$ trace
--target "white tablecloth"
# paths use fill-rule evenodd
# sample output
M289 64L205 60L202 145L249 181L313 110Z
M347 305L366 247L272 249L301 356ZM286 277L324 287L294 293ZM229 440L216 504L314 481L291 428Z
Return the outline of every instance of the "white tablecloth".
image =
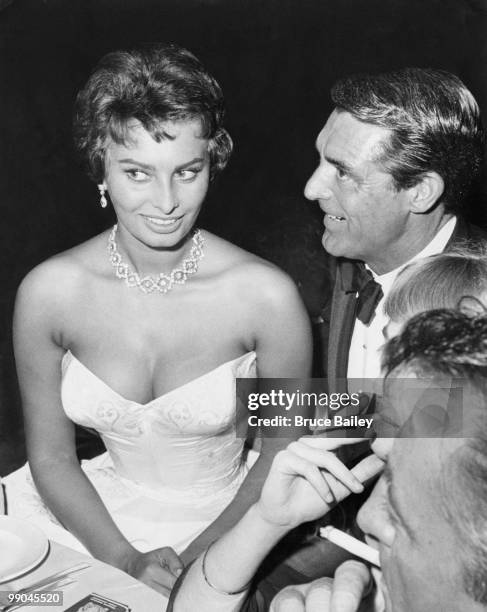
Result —
M162 595L118 569L59 544L51 541L49 555L44 562L34 570L23 576L10 582L0 584L0 591L16 590L26 587L60 570L64 570L83 562L89 563L91 567L73 575L76 583L63 588L63 605L37 606L31 604L18 610L45 612L49 610L64 611L87 595L95 593L129 606L132 612L164 612L168 600Z

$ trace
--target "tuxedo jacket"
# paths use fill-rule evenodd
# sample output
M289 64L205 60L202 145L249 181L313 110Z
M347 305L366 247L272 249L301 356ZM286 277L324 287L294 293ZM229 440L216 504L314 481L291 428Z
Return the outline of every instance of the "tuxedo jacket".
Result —
M333 294L322 312L321 335L323 377L327 378L327 389L329 393L348 393L347 375L350 346L356 318L357 301L356 290L353 286L353 271L358 262L340 258L333 261L336 270ZM460 245L487 244L487 232L458 217L454 231L444 250L448 250ZM371 414L375 413L377 397L373 394L362 393L358 405L354 406L342 407L338 413L347 416ZM351 446L342 446L336 454L346 465L351 466L370 452L368 442ZM351 496L341 504L341 512L349 519L354 516L368 495L367 490L364 494ZM346 428L334 433L343 437L352 435L360 437L353 429Z
M343 258L333 259L333 266L335 270L335 280L333 294L323 310L321 316L322 320L320 333L322 350L322 358L321 365L323 372L322 376L328 379L328 386L329 392L347 393L346 383L349 353L354 325L355 324L357 303L356 290L352 287L353 270L357 262ZM454 232L444 250L449 250L456 246L475 243L487 243L487 232L473 225L458 217Z

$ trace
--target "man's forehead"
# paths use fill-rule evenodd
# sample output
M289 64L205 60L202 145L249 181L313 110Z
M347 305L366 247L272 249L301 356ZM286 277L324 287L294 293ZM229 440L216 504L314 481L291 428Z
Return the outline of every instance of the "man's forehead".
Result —
M358 120L350 112L334 109L318 136L316 142L316 146L321 155L333 158L343 156L354 158L358 162L375 160L382 152L383 143L389 139L391 131L385 128Z

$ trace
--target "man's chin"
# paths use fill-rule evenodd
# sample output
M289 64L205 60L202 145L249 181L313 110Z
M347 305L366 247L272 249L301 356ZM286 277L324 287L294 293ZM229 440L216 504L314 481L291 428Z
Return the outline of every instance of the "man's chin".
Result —
M348 241L339 236L335 233L331 233L329 229L325 228L325 231L321 239L321 243L326 252L334 257L345 257L348 259L358 259L352 244Z
M326 228L322 238L322 245L325 251L329 254L336 257L340 256L337 242L329 232Z
M338 239L330 234L326 229L322 238L322 245L325 251L332 256L337 257L354 258L353 255L349 254L343 242Z

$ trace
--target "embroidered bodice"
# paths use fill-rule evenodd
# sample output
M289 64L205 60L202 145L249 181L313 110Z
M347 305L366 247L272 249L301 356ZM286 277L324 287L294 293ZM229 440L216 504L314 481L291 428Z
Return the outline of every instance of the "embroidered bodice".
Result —
M140 404L122 397L80 362L69 350L63 358L61 395L64 409L68 417L77 424L97 430L102 438L118 475L151 491L154 495L163 494L165 489L170 488L173 502L175 490L187 495L189 487L194 495L208 495L222 489L234 479L241 465L244 440L235 436L235 377L256 377L256 354L252 351L232 360L145 404Z

